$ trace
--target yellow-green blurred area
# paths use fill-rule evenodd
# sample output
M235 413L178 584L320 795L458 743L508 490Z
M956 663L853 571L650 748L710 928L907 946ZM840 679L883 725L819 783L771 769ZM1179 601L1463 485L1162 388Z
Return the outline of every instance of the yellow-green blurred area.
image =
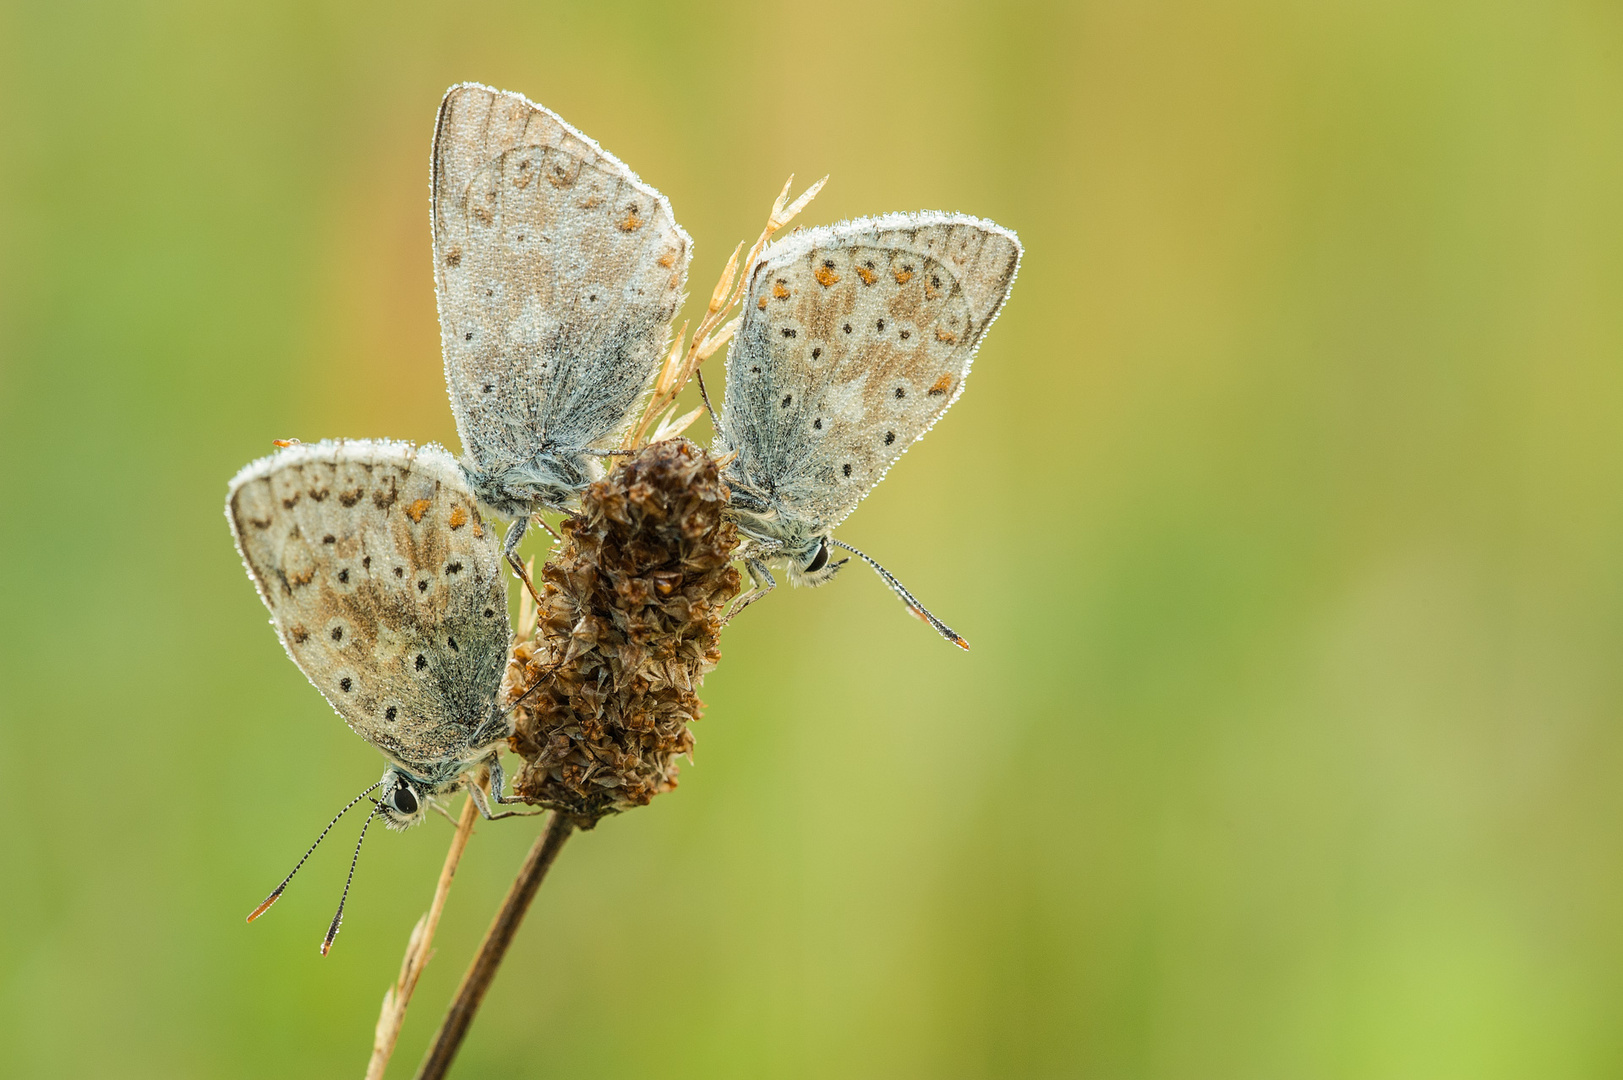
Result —
M439 817L403 836L372 829L335 951L318 957L359 823L347 818L266 918L242 923L337 808L383 768L283 655L221 515L226 481L279 437L384 436L458 446L441 373L428 229L428 153L439 96L462 79L523 92L559 112L667 194L696 245L687 315L695 318L733 244L756 234L785 177L832 177L804 224L907 208L973 212L1020 232L1023 271L957 405L839 532L881 560L974 645L961 654L919 624L859 565L822 590L780 590L729 626L681 788L571 841L541 892L457 1064L457 1077L1605 1078L1623 1073L1623 497L1623 12L1615 3L1095 3L550 4L492 3L37 3L0 8L0 1074L33 1077L361 1076L381 998L431 892L452 829ZM470 845L390 1076L409 1076L540 819L482 824Z

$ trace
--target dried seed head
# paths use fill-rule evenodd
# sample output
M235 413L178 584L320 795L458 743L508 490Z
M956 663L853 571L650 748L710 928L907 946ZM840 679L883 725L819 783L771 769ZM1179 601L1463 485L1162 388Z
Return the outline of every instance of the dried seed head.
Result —
M528 802L569 813L586 822L641 804L676 785L676 758L693 750L688 726L703 710L694 689L719 660L719 633L724 605L739 590L739 574L730 564L738 542L734 526L722 517L728 495L714 463L692 442L676 438L645 447L583 493L580 512L563 524L563 548L542 570L535 636L516 645L504 684L509 700L543 680L519 705L513 747L527 762L513 784L515 793Z

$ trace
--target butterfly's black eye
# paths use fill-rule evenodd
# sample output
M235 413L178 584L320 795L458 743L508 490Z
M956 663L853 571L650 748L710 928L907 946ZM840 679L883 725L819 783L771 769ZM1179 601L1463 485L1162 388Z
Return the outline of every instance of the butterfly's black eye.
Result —
M415 795L408 787L402 785L396 787L392 795L392 801L396 809L403 814L413 814L417 812L419 803Z
M814 573L820 570L827 564L829 557L829 549L826 541L820 541L818 550L802 572L809 573Z

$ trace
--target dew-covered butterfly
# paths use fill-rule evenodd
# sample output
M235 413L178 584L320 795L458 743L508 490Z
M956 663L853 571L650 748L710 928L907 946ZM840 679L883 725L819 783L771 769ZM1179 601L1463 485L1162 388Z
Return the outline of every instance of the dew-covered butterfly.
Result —
M493 802L505 802L498 752L512 732L510 708L498 700L512 637L497 538L486 525L455 461L442 448L393 442L357 440L291 445L242 469L229 485L226 513L240 554L288 655L348 725L389 759L383 777L349 805L376 791L374 815L396 830L422 821L429 798L465 787L487 818ZM250 919L270 906L286 886L291 873ZM322 952L338 929L336 917Z
M714 452L735 455L724 470L740 532L747 538L746 564L757 587L736 606L735 613L776 586L767 564L783 560L793 585L822 585L848 560L830 561L830 546L844 548L870 564L913 612L953 643L968 648L964 639L936 618L875 560L830 535L906 449L925 434L961 393L974 353L1009 294L1022 251L1014 232L969 216L922 213L888 215L802 231L768 247L752 271L742 319L726 361L726 395Z

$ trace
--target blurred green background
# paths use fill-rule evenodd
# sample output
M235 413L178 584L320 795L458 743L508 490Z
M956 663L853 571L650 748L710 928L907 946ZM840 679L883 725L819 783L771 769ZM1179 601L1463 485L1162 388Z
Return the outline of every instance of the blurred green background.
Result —
M267 919L242 923L330 814L381 769L281 653L220 514L227 478L280 437L383 436L457 444L441 376L427 222L428 150L439 95L465 78L524 92L563 114L664 191L696 241L693 314L736 240L754 236L785 175L833 177L804 222L918 207L974 212L1019 230L1028 252L1010 304L980 354L968 395L844 527L974 643L965 655L939 641L860 568L820 591L781 591L731 627L681 789L570 843L538 900L457 1066L458 1077L1603 1077L1623 1073L1623 727L1623 303L1623 10L1613 3L914 3L555 5L15 3L0 7L0 1066L6 1076L259 1077L361 1075L381 997L431 891L450 828L372 836L335 952L317 957L356 827L344 825ZM485 824L471 845L391 1075L408 1075L537 825Z

